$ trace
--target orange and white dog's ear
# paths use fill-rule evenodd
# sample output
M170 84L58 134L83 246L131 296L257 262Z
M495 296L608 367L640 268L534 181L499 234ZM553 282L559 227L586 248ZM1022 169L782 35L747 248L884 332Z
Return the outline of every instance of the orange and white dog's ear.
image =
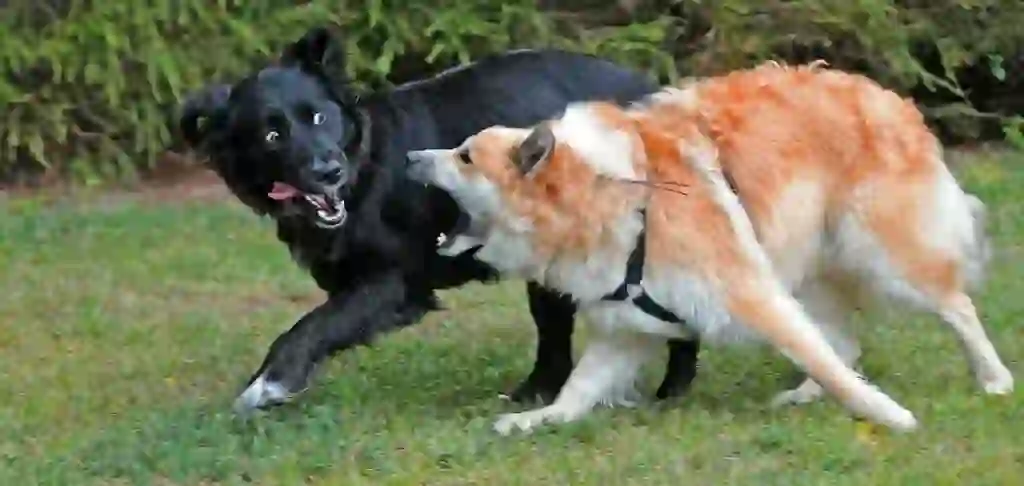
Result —
M513 156L513 162L523 175L528 177L535 172L538 167L550 157L554 150L556 142L554 134L549 125L544 123L535 127L534 129L514 151Z

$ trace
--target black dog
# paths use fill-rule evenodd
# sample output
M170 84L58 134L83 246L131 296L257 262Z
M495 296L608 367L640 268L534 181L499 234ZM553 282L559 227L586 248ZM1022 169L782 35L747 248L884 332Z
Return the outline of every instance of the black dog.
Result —
M438 237L457 223L460 212L446 194L408 180L403 173L405 154L411 150L454 146L470 135L490 125L528 126L557 113L573 100L604 99L627 103L659 88L644 76L594 57L558 51L521 51L491 57L424 81L407 83L393 90L356 99L344 76L344 58L327 29L314 29L286 49L278 65L267 67L231 86L213 86L185 101L179 124L187 143L209 156L212 166L235 195L257 213L275 218L278 236L328 295L327 301L304 316L288 331L277 338L236 403L236 409L245 410L284 402L306 388L315 364L335 352L368 342L374 335L413 324L427 312L440 307L434 290L495 278L494 272L467 255L449 259L434 252ZM513 400L554 398L572 369L571 344L575 307L570 300L529 283L529 307L539 332L535 369L511 395ZM695 375L698 341L671 342L668 370L657 395L662 398L684 392Z

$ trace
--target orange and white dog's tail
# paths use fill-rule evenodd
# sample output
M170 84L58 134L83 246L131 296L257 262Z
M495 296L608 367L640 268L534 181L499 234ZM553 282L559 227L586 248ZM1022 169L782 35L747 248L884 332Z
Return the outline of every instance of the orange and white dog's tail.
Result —
M965 192L966 203L971 215L973 231L973 239L964 246L965 268L965 275L967 283L972 289L979 287L983 283L987 267L992 257L991 244L987 232L987 209L985 205L977 196Z

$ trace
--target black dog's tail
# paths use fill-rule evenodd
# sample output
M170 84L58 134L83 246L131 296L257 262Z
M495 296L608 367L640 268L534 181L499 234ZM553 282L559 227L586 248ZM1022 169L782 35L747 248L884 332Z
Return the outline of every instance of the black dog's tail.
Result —
M178 122L178 128L186 143L193 149L202 149L209 135L208 126L209 119L214 116L226 105L231 92L231 86L226 84L215 84L188 95L182 105Z

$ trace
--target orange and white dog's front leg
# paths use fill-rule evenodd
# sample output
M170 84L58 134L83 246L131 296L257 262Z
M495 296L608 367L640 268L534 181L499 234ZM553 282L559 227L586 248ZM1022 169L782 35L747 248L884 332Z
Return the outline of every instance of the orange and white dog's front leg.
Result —
M727 301L731 314L750 328L757 331L779 350L801 368L817 383L855 414L897 430L911 430L917 428L917 422L913 414L884 393L865 380L845 362L830 344L822 332L809 317L797 300L783 290L777 282L751 282L730 289Z
M856 336L848 332L849 318L855 311L855 299L850 297L853 291L837 283L825 280L812 280L804 283L795 295L810 317L822 332L832 347L847 366L853 367L862 353ZM772 399L771 404L776 407L808 403L816 400L824 394L824 389L812 379L807 378L795 388L781 392Z
M548 406L518 413L503 414L494 424L494 430L503 435L508 435L516 431L527 432L546 423L564 423L578 420L587 414L598 404L632 407L636 402L635 381L643 364L664 346L665 338L626 331L607 333L602 332L589 343L576 366L554 402Z

